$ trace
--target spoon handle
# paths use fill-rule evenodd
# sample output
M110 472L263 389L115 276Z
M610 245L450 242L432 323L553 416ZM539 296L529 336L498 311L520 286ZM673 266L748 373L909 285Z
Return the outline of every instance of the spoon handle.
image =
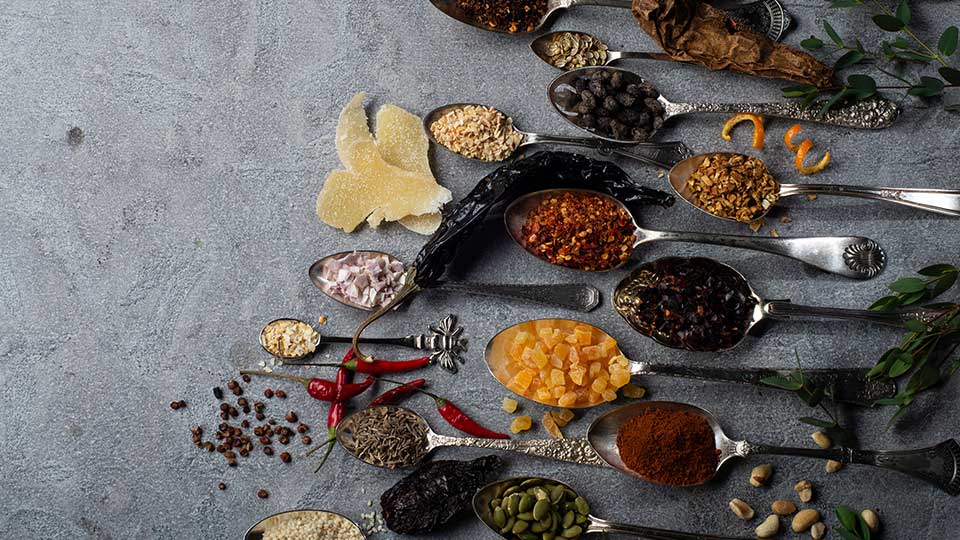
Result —
M850 463L868 465L894 470L920 479L934 485L953 496L960 494L960 444L951 439L932 447L912 450L888 451L860 450L840 447L828 449L794 448L752 444L744 441L736 443L736 454L742 456L755 454L786 455L834 460L843 463Z
M660 61L672 61L673 59L670 55L665 53L651 52L616 51L608 51L607 63L613 62L618 60L625 59L655 60Z
M920 307L916 308L885 312L839 308L800 305L785 301L766 301L760 306L766 316L776 319L787 320L795 318L804 319L855 320L898 327L904 327L908 321L917 320L926 324L930 324L949 313L951 309L933 309Z
M619 533L650 540L750 540L742 537L735 537L719 536L701 533L692 533L673 531L614 522L590 516L586 533Z
M818 184L781 184L780 197L805 194L817 194L854 197L883 201L950 216L960 217L960 190L872 187L844 185Z
M776 117L812 122L857 129L883 129L891 126L901 110L895 103L883 98L873 98L844 107L833 109L822 115L818 115L819 107L817 103L805 108L799 103L791 102L757 103L678 103L668 102L664 104L666 117L694 113L751 113L763 116Z
M607 467L607 463L599 456L586 439L534 440L500 439L489 439L462 437L454 437L436 434L429 434L430 447L470 447L494 450L515 452L531 456L588 465Z
M572 0L569 5L572 7L586 5L613 7L627 9L632 9L632 0Z
M439 290L457 292L482 296L489 296L545 304L582 312L588 312L596 308L600 301L600 291L591 285L583 284L518 285L454 282L442 282L439 286Z
M661 240L718 245L752 250L775 254L795 259L826 271L856 279L869 279L879 274L884 268L886 263L885 254L875 241L862 237L820 237L770 238L751 236L728 235L685 232L658 232L650 231L649 241Z
M613 153L638 160L642 162L666 169L670 169L677 163L693 155L689 148L681 142L617 143L598 138L561 136L526 133L524 138L523 145L535 145L544 144L590 148L607 155Z

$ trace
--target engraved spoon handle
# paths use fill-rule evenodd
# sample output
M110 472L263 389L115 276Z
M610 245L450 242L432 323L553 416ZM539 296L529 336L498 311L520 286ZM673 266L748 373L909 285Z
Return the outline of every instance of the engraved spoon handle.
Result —
M792 303L788 301L765 301L761 305L764 314L772 318L788 320L793 318L804 319L855 320L898 327L903 327L907 321L918 320L928 324L950 312L949 309L916 308L885 312L840 308L806 306Z
M854 197L883 201L907 206L927 211L951 216L960 217L960 190L902 188L874 187L843 185L819 184L781 184L780 196L784 197L804 194L817 194Z
M664 104L666 117L694 113L752 113L764 116L785 118L858 129L883 129L891 126L899 113L899 107L891 101L881 98L873 98L840 108L833 109L822 115L818 114L819 108L816 103L805 109L799 103L791 102L759 103L677 103L668 102Z
M438 289L444 291L460 292L473 295L488 296L545 304L582 312L588 312L596 308L600 301L600 291L595 287L585 284L513 285L478 283L452 282L440 282Z
M649 540L750 540L742 537L733 537L721 536L699 533L692 533L673 531L614 522L597 518L592 515L588 517L589 523L584 533L619 533Z
M454 437L430 433L428 437L430 449L441 447L470 447L515 452L531 456L588 465L609 467L590 445L586 439L534 440L500 439L489 439L462 437Z
M818 237L772 238L752 236L728 235L688 232L674 232L646 231L641 229L639 234L640 242L649 241L674 241L717 245L765 252L792 258L829 272L856 279L869 279L880 273L885 265L885 257L883 251L874 241L864 237Z

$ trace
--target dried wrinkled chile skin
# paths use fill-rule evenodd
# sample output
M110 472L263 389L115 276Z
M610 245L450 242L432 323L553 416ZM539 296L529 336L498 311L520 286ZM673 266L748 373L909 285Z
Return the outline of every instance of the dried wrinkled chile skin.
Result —
M675 198L668 193L636 184L623 169L610 162L595 160L582 155L563 152L543 151L502 166L481 180L478 184L443 220L439 228L420 251L413 264L417 269L415 281L420 287L431 287L438 283L456 254L457 249L470 236L482 228L486 217L495 209L502 207L523 194L554 188L579 188L595 190L613 196L625 204L637 216L643 207L653 205L668 207L675 203Z
M380 502L386 526L398 534L421 534L435 530L470 508L472 499L477 490L489 482L489 478L503 467L504 463L499 457L492 455L469 461L433 461L422 466L383 493Z

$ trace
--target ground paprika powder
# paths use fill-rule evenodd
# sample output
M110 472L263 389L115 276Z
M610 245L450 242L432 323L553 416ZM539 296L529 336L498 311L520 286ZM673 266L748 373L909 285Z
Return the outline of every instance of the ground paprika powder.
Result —
M715 444L713 431L710 425L703 417L692 412L655 408L646 411L624 423L617 432L617 445L620 456L626 466L650 481L662 484L681 486L700 484L712 478L716 470L720 453Z

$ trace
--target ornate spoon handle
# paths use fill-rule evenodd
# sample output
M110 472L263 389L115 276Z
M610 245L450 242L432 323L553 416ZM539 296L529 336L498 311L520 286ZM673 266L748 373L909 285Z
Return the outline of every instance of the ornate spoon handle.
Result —
M806 306L792 303L788 301L764 301L761 305L764 314L775 319L790 319L794 318L807 319L852 320L882 324L890 326L903 327L906 322L912 320L918 320L928 324L945 315L949 310L918 308L884 312L839 308Z
M886 263L885 254L878 244L869 238L852 236L836 237L762 238L764 237L681 232L641 231L639 243L654 241L673 241L719 245L765 252L792 258L829 272L857 279L869 279L879 274L884 268Z
M451 282L441 282L438 288L443 291L451 291L483 296L490 296L556 306L582 312L588 312L596 308L600 301L600 291L595 287L585 284L527 285L512 285L477 283Z
M798 103L788 102L739 104L735 103L696 103L695 104L664 102L665 117L694 113L752 113L764 116L778 117L859 129L883 129L891 126L899 114L899 107L891 101L881 98L873 98L844 107L833 109L820 117L818 104L814 104L805 109Z
M892 451L880 451L858 450L846 448L818 449L783 447L763 445L756 445L743 441L736 443L736 454L742 456L757 454L786 455L824 459L830 459L844 463L854 463L895 470L923 480L954 496L960 494L960 444L951 439L932 447L914 450Z
M805 194L817 194L853 197L883 201L950 216L960 217L960 190L934 189L900 188L856 186L848 185L814 184L781 184L780 197Z
M650 540L750 540L742 537L729 537L698 533L691 533L659 529L614 522L597 518L591 515L587 517L589 521L585 533L620 533Z
M488 439L461 437L454 437L430 433L428 437L428 446L430 450L441 447L471 447L515 452L532 456L588 465L609 467L590 445L586 439L536 440Z

